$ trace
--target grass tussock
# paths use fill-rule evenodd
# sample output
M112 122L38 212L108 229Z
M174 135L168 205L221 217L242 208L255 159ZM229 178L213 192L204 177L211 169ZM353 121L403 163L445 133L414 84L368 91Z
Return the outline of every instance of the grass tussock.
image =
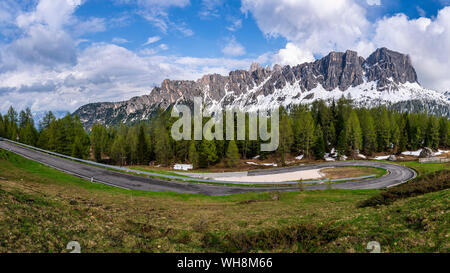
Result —
M388 189L360 203L359 207L373 207L381 205L388 205L399 199L417 196L432 192L444 190L450 188L450 170L441 170L436 172L420 176L410 182L394 187Z
M82 252L288 252L367 252L367 242L380 241L382 252L450 252L450 239L448 227L449 212L448 205L450 189L429 193L414 197L401 199L389 206L366 207L360 208L356 204L379 194L380 190L342 190L250 193L218 197L160 192L146 192L120 189L83 180L0 149L0 176L5 178L0 180L0 252L68 252L65 245L70 241L79 241ZM447 165L420 165L423 170L446 169Z
M222 235L212 232L206 233L203 238L203 243L205 248L212 249L216 251L231 253L243 253L261 251L259 250L268 251L276 249L289 249L296 248L294 252L314 252L338 238L343 227L333 227L331 224L319 225L305 223L289 226L285 226L257 231L250 231L229 233Z

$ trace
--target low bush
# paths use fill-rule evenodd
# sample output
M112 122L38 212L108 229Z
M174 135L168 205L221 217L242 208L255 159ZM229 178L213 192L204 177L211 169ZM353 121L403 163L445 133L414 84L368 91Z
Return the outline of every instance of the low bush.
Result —
M203 238L203 244L205 248L221 252L236 253L244 253L262 250L287 249L295 245L298 252L313 252L338 238L341 232L342 227L334 227L330 224L323 225L319 226L311 224L297 224L297 225L268 229L260 231L247 231L228 233L222 235L212 232L206 233Z
M450 188L450 170L442 170L436 172L418 177L411 181L407 183L394 187L388 189L360 203L358 207L373 207L381 205L388 205L399 199L407 198L425 194L427 193L439 191Z

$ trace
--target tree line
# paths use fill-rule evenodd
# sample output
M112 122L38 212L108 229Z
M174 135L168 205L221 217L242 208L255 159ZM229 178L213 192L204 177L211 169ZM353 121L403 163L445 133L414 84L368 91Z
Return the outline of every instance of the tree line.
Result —
M57 120L51 112L47 113L36 130L29 108L17 114L11 106L6 115L0 117L0 136L56 152L82 158L92 158L99 162L121 165L139 164L146 165L152 162L163 165L174 163L192 163L195 168L205 168L223 161L229 167L237 166L239 159L248 159L257 156L262 159L272 154L279 156L281 164L285 164L286 155L302 155L306 158L315 159L323 159L325 154L334 149L339 157L343 155L355 158L359 152L368 155L383 152L397 154L407 150L416 150L423 147L429 147L433 149L450 147L450 120L446 117L438 117L424 113L401 113L382 106L369 109L354 107L349 99L342 98L327 105L324 101L317 101L310 105L297 105L288 109L280 108L280 130L278 151L272 152L260 152L261 139L249 140L248 123L248 115L246 119L246 140L173 140L170 132L172 124L177 120L170 115L171 109L164 111L158 110L151 119L131 125L121 124L117 126L106 127L100 124L94 124L89 133L85 131L78 117L69 114ZM205 118L202 122L206 123L209 119Z
M11 106L5 115L0 115L0 136L29 145L71 156L84 159L89 158L90 152L90 141L89 134L85 131L81 122L78 117L68 114L62 118L57 119L51 111L46 113L39 125L37 130L30 108L23 110L19 113Z

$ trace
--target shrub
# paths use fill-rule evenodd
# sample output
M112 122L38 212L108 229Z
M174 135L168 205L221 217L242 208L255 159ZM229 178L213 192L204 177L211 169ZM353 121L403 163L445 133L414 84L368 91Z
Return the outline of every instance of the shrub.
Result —
M203 238L203 243L204 247L224 252L237 252L244 253L261 250L271 250L279 248L285 249L296 245L299 252L311 252L322 246L327 244L338 238L343 227L334 227L330 224L319 226L305 223L276 228L272 228L259 231L247 231L228 233L222 235L212 232L206 233Z
M442 170L433 173L421 176L416 178L412 181L395 187L390 188L360 203L358 207L374 207L380 205L388 205L399 199L402 199L415 196L422 195L426 193L434 192L450 188L450 170Z

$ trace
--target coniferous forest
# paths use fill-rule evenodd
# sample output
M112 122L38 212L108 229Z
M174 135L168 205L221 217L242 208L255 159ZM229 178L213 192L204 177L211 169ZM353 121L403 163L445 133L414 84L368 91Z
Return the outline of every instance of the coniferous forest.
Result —
M166 166L172 163L192 163L195 168L206 168L223 161L226 166L234 167L240 159L246 159L258 156L263 159L270 155L278 156L283 166L287 155L302 155L310 159L323 159L325 154L335 149L339 155L344 155L355 158L358 152L369 156L381 152L397 154L407 150L416 150L423 147L429 147L433 149L450 147L450 120L446 117L439 117L422 113L400 113L381 106L369 109L353 107L350 100L342 98L328 105L322 101L316 101L311 106L299 105L288 109L280 108L280 137L278 150L274 152L260 152L261 140L248 140L248 123L246 127L247 140L225 141L227 140L176 141L172 139L170 132L172 124L177 120L170 115L170 108L166 111L159 110L150 120L132 124L124 124L107 128L100 124L95 124L90 131L86 131L78 117L68 114L62 118L57 119L51 112L47 112L42 121L36 126L29 108L18 113L12 106L4 116L0 115L0 136L44 149L84 159L91 158L96 161L119 165L146 165L152 162Z

